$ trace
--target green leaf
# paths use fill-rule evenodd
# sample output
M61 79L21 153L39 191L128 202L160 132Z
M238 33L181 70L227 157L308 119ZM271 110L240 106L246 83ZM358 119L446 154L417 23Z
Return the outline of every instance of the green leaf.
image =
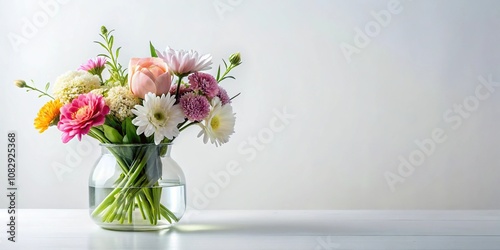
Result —
M127 132L126 129L126 121L123 121L121 124L121 128L120 126L123 135L124 135L125 138Z
M45 92L47 92L50 86L50 82L48 82L45 86Z
M120 123L115 117L111 115L107 115L106 117L105 124L110 126L116 129L117 130L119 130L121 127Z
M220 73L220 64L218 67L217 74L217 78L216 76L217 81L219 81Z
M114 36L110 36L108 44L110 49L111 48L113 47L114 40Z
M105 57L109 59L111 58L106 54L101 54L103 53L97 55L101 57Z
M121 47L118 47L115 52L116 59L117 58L119 57L119 54Z
M129 117L127 117L123 122L125 125L126 130L126 134L130 143L140 143L141 141L140 137L137 134L135 125L132 124L132 119Z
M227 64L223 58L222 60L227 70L228 65L227 67Z
M124 136L122 141L123 141L124 144L130 144L131 143L129 139L128 140L128 136L126 133L125 136Z
M241 92L237 94L231 98L229 99L232 100L237 97L241 94Z
M98 44L104 48L107 48L107 46L103 44L104 43L97 41L93 41Z
M158 57L157 52L156 54L156 50L151 41L150 42L150 48L151 56L154 57Z
M103 124L104 134L107 139L112 143L117 144L122 143L123 139L123 136L114 128L105 124Z

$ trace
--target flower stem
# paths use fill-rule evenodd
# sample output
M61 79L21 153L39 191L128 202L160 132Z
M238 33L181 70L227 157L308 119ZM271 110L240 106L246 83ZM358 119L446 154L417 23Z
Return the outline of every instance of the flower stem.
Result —
M157 157L160 157L162 151L157 147L150 148L146 146L133 151L133 152L126 151L120 152L119 148L110 147L108 150L115 156L118 165L122 168L123 172L117 180L114 188L95 209L92 213L93 218L100 218L103 223L112 223L116 221L121 224L126 223L133 223L133 212L137 207L140 211L141 215L144 220L148 220L151 225L157 225L159 221L163 217L172 224L172 221L178 222L178 218L167 208L161 202L162 187L159 184L160 174L153 172L151 177L151 169L161 168L161 163ZM129 165L125 164L129 161Z
M178 103L180 98L179 94L180 92L180 88L182 81L183 76L181 75L178 80L176 92L176 102L174 103Z
M26 88L30 89L26 91L32 90L36 91L42 94L38 97L45 96L46 96L54 100L55 98L51 96L51 95L44 91L40 90L37 88L33 86L31 86L26 84L24 87L25 88Z
M200 123L197 121L193 121L195 122L192 122L183 127L179 129L179 132L183 131L183 130L192 125L195 124Z
M105 63L111 67L108 70L112 77L107 81L111 80L118 81L122 87L125 85L127 80L125 73L125 68L124 70L119 62L118 64L118 57L121 46L114 51L113 52L114 36L110 34L115 30L106 31L106 32L100 34L106 44L96 41L94 42L97 43L106 50L109 55L105 54L99 54L99 56L103 56L111 60L111 62L107 61L109 62Z

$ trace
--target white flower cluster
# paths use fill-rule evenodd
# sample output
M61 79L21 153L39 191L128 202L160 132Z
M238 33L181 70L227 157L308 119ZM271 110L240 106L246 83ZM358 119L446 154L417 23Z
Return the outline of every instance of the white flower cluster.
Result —
M91 74L86 71L79 70L77 71L70 71L58 77L56 81L54 86L53 93L55 98L60 100L64 104L70 103L73 99L77 98L81 94L86 94L92 90L100 87L99 77Z
M137 105L141 103L141 100L133 95L133 94L128 87L120 86L116 86L109 89L105 97L106 104L110 107L110 114L117 118L121 121L125 120L125 118L134 116L131 110Z

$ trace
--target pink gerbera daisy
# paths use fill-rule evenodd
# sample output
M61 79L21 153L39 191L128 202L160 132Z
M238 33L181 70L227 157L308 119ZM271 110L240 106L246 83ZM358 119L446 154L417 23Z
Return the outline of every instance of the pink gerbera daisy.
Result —
M104 57L97 57L93 59L89 59L86 64L81 65L78 69L79 70L84 70L92 74L96 75L100 75L104 69L105 67L106 62L106 58Z
M102 96L91 93L81 94L71 102L62 107L61 110L60 120L57 125L58 129L63 132L62 137L63 143L66 143L76 136L77 136L80 141L82 136L88 133L91 127L102 125L105 121L105 116L109 113L110 109L106 105Z

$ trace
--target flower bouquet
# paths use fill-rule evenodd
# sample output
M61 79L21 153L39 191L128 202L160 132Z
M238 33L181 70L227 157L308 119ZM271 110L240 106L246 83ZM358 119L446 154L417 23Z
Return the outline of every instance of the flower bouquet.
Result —
M112 157L113 165L118 169L113 178L108 178L101 183L107 182L107 191L102 193L100 199L95 198L96 203L91 205L91 217L102 226L106 224L135 224L138 220L147 225L172 224L178 221L183 212L175 212L162 200L168 198L164 188L167 182L163 157L168 156L169 148L180 132L193 125L200 127L199 137L203 136L203 143L210 142L218 146L228 142L230 135L234 133L235 118L230 101L237 96L229 97L225 89L218 84L222 81L234 77L229 75L230 71L242 63L239 53L232 54L227 62L223 60L224 70L219 66L215 77L202 71L211 69L212 58L209 54L201 55L194 51L174 50L168 47L164 52L158 51L150 42L149 47L151 56L143 58L131 58L127 69L123 68L118 59L121 47L114 49L113 30L108 31L103 25L100 36L104 41L95 41L107 51L92 59L76 70L70 71L58 77L52 89L52 94L48 93L50 83L42 90L21 80L16 80L16 85L29 91L39 92L39 97L47 97L51 99L40 110L34 121L34 127L41 133L51 126L56 126L62 133L62 142L66 143L76 137L81 140L82 136L87 135L98 140ZM104 176L109 170L95 170L92 174L98 178ZM91 196L98 195L91 192Z

